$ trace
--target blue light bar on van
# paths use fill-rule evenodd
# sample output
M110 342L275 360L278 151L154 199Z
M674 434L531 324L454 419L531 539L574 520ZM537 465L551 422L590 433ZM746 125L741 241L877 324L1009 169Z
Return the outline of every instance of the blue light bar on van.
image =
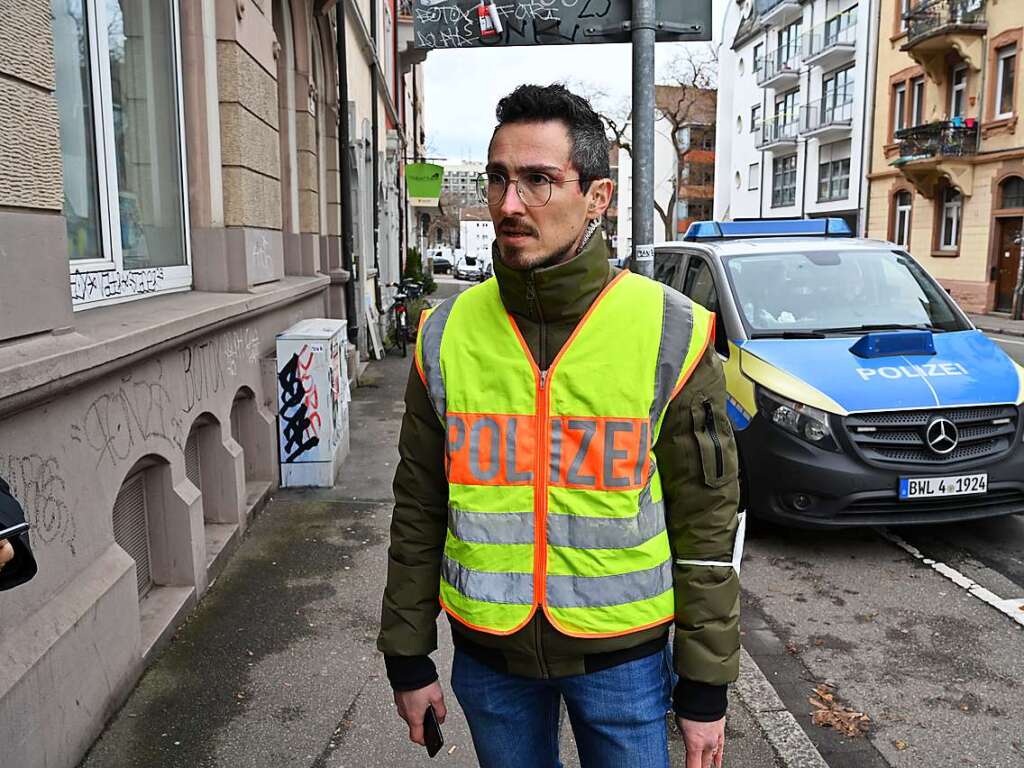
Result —
M820 218L818 219L769 219L746 221L705 221L692 223L684 237L685 241L697 241L746 238L795 236L804 237L852 237L853 233L846 221L840 218Z

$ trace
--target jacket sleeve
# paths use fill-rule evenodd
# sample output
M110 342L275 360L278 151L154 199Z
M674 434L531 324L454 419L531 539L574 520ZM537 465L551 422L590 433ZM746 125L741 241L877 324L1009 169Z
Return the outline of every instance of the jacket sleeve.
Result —
M394 690L414 690L437 680L436 670L428 655L437 648L437 617L440 610L439 599L440 567L446 535L448 487L444 469L445 431L434 410L416 367L412 365L406 390L404 415L399 440L399 460L393 483L395 503L390 530L387 578L382 604L381 626L377 646L384 655L389 679Z
M710 345L687 383L669 405L654 450L664 492L668 531L674 560L731 561L736 530L739 496L737 447L726 409L726 394L724 370L715 350ZM739 578L733 569L721 566L681 565L676 562L673 569L676 606L674 653L675 668L680 678L673 695L676 714L687 719L714 721L724 715L727 707L726 686L737 678L739 666Z
M30 546L29 533L24 533L9 540L14 550L14 558L0 569L0 590L6 590L20 585L32 579L37 574L37 565ZM4 480L0 477L0 530L26 521L20 505L10 492L10 488Z

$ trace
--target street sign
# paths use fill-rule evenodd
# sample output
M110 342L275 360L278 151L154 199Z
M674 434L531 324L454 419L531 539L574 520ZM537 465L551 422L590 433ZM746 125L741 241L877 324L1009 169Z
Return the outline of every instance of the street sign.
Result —
M457 48L628 42L632 39L632 0L412 0L416 48ZM656 39L660 42L711 41L712 21L711 0L658 0L655 18Z
M411 163L406 165L405 170L410 205L425 207L436 207L441 193L444 168L439 165L427 163Z

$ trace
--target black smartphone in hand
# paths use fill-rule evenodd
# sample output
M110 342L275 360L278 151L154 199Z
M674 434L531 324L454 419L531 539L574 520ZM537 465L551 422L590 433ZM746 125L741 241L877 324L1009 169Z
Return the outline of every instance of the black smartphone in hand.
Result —
M428 705L424 718L423 724L425 744L427 751L429 757L433 758L440 750L445 742L432 705Z
M4 529L0 530L0 540L4 540L12 538L26 532L30 529L30 524L26 522L27 523L20 523Z

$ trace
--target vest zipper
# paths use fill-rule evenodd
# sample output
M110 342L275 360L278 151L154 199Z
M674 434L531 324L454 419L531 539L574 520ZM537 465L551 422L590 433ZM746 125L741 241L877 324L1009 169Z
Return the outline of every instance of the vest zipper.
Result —
M721 479L724 473L724 456L720 440L717 431L716 419L710 399L702 401L705 415L705 431L711 439L714 447L715 455L715 463L716 479Z
M547 555L546 519L548 502L547 493L548 475L550 464L550 434L549 391L546 387L549 369L539 370L537 384L537 404L538 462L535 472L535 555L534 571L535 577L535 603L542 612L546 600L546 577ZM535 623L535 638L539 668L544 679L549 676L542 645L542 628L539 619Z

